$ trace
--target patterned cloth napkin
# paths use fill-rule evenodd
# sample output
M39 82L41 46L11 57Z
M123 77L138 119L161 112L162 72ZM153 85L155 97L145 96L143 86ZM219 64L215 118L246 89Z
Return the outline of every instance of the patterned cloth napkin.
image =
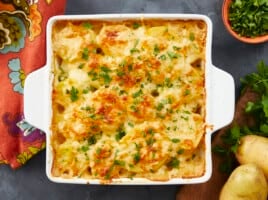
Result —
M0 0L0 93L2 96L0 100L0 163L8 164L13 168L17 168L24 164L36 153L45 148L45 134L33 127L24 120L23 113L23 93L25 77L31 72L43 66L46 60L45 47L46 24L49 17L54 15L63 14L65 8L66 0Z

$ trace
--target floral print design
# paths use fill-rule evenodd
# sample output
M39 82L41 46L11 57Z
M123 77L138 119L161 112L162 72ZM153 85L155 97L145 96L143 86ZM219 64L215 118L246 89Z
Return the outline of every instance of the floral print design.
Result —
M9 52L19 52L25 45L26 36L28 35L30 41L32 41L41 34L41 27L42 17L38 8L38 0L27 0L29 1L23 0L2 0L2 2L6 4L10 3L18 10L10 11L0 11L0 53L5 54Z
M41 147L29 146L27 150L28 151L23 151L23 152L17 155L17 162L21 164L25 164L32 156L36 154L41 150L45 148L45 143L46 142L42 143Z
M14 169L27 162L30 158L41 150L45 148L45 134L40 130L27 123L24 119L22 101L23 103L24 84L26 73L34 70L43 64L45 49L44 45L45 33L45 24L49 17L59 14L63 14L66 0L55 1L51 0L0 0L0 67L2 67L3 76L0 80L2 87L0 87L2 94L8 93L7 99L1 102L4 109L0 113L0 127L3 131L0 134L0 164L8 164ZM32 58L27 57L40 50L42 57L38 58L34 54Z
M13 12L0 12L0 24L1 24L0 28L1 36L4 36L4 38L0 40L0 53L5 54L9 52L19 52L22 47L23 49L25 42L25 38L28 31L30 27L30 21L27 17L24 12L20 11L15 11Z
M22 113L18 113L13 115L11 113L7 112L2 116L2 121L8 128L8 134L13 137L21 137L23 141L28 143L41 141L45 139L45 134L41 131L32 126L25 121L22 116Z
M5 45L7 45L11 44L11 39L7 36L9 35L9 31L8 29L4 27L2 23L0 23L0 50L4 48Z
M36 130L36 128L32 126L27 122L24 120L19 121L16 125L20 128L20 129L23 133L23 137L24 135L25 137L29 135L34 131Z
M18 93L23 94L24 83L25 79L25 74L23 70L21 68L20 64L20 60L21 59L17 58L9 61L8 66L11 71L9 74L9 79L10 77L11 82L14 86L13 85L13 90Z
M27 0L2 0L4 4L5 3L8 4L12 4L17 10L21 10L27 14L29 14L29 4ZM29 1L32 2L31 0Z
M41 27L42 17L38 9L37 4L32 4L34 5L30 6L30 11L31 15L30 13L29 18L30 19L32 23L30 29L31 34L30 35L29 40L32 41L36 38L35 37L39 36L41 33Z

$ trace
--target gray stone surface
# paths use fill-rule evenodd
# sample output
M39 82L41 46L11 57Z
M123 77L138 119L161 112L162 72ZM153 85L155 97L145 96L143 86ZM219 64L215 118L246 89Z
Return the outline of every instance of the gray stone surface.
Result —
M253 45L245 44L238 41L231 37L224 27L221 18L221 7L223 0L78 0L68 0L66 14L86 14L109 13L193 13L204 14L210 17L213 23L213 32L212 61L214 65L232 74L235 79L236 87L236 96L239 92L239 78L250 72L255 71L257 62L262 59L268 64L268 43ZM100 186L55 184L46 179L45 170L45 154L43 151L33 158L23 167L15 171L11 170L8 166L0 166L0 200L67 200L71 199L88 200L102 200L125 199L132 200L136 199L143 200L169 200L174 199L178 186Z

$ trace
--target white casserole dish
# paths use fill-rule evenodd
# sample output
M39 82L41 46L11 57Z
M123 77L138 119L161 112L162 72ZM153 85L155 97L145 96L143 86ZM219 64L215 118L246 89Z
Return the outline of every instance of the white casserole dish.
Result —
M210 177L212 173L211 146L211 137L212 133L228 124L232 121L234 112L235 93L234 88L234 81L231 75L215 67L211 62L212 25L211 19L203 15L189 14L108 14L104 15L85 15L57 16L52 18L48 21L47 28L47 65L28 75L25 81L24 96L24 110L25 118L29 123L45 132L47 141L46 156L46 173L49 179L54 182L63 183L88 184L101 184L100 180L88 180L79 178L65 179L52 176L51 171L53 157L52 148L50 142L51 131L50 128L52 114L51 103L51 96L53 75L50 71L50 65L52 57L52 50L51 37L52 27L55 22L59 20L88 20L92 19L97 20L110 20L115 21L137 19L162 19L173 20L177 19L186 20L203 20L207 25L206 54L205 80L206 94L206 124L209 125L206 131L205 140L206 150L205 154L206 158L206 164L205 173L203 176L195 178L174 178L167 181L151 181L147 179L140 178L128 179L129 178L113 180L110 184L141 185L168 184L192 184L206 182Z

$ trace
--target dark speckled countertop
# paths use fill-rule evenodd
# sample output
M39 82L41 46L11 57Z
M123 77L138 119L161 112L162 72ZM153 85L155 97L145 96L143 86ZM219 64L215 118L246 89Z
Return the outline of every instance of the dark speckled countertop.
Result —
M191 13L204 14L211 18L213 25L212 63L216 66L232 74L235 80L236 86L236 96L239 92L239 78L250 72L255 71L257 62L262 59L268 64L268 43L253 45L245 44L238 41L231 37L224 27L221 18L221 8L223 0L81 0L77 1L73 0L67 0L66 14L93 14L116 13ZM58 184L50 182L47 178L45 172L45 152L43 151L30 160L26 165L15 171L4 165L0 166L0 200L67 200L71 199L84 200L110 200L114 199L141 200L169 200L174 199L179 186L104 186L74 185Z

